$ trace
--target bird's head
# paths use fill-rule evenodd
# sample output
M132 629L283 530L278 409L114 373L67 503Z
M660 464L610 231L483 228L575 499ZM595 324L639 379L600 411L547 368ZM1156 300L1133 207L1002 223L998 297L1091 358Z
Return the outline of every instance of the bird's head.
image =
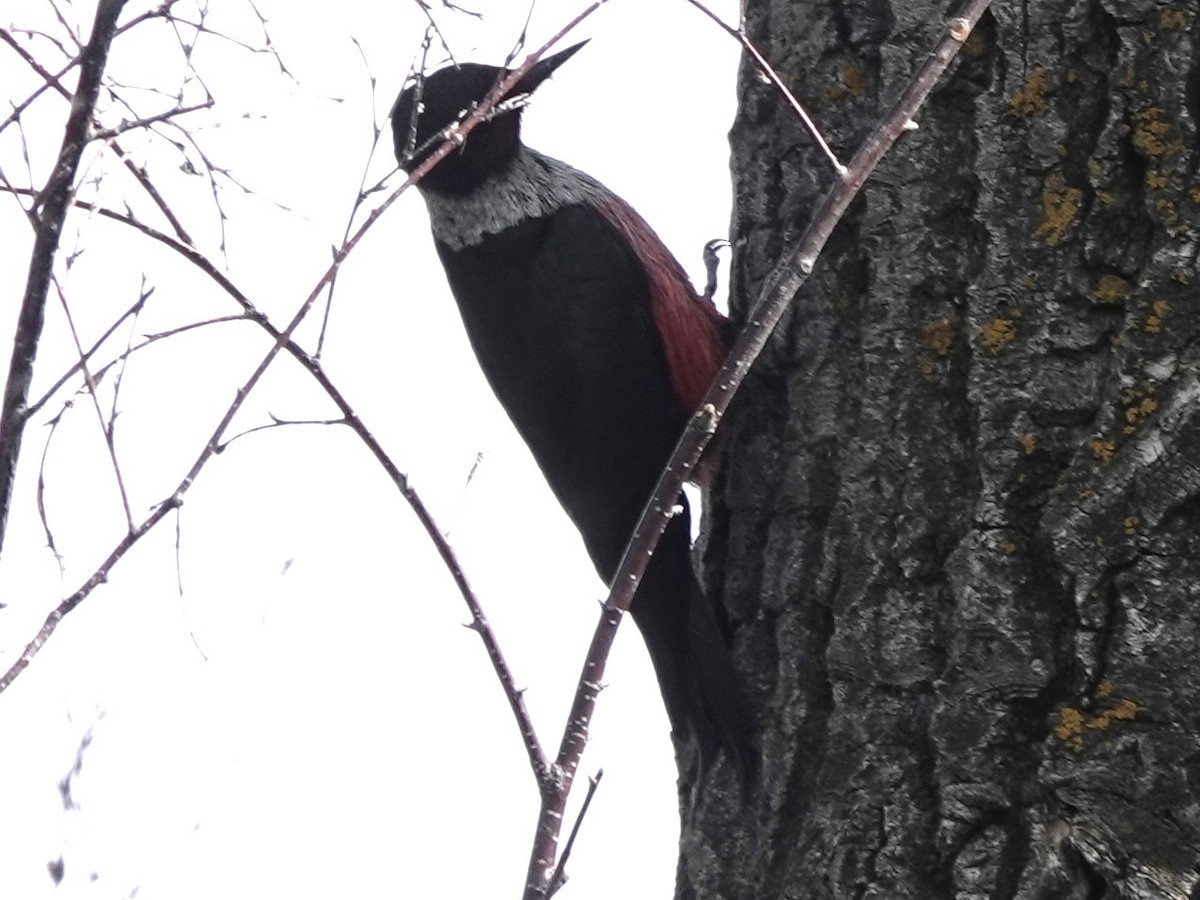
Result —
M410 173L441 145L445 130L454 123L463 121L512 70L479 64L465 63L456 66L452 65L412 80L399 95L391 114L396 157L402 169ZM506 167L520 148L521 98L529 95L561 65L584 45L585 41L538 61L486 120L475 126L461 146L442 159L422 180L421 188L438 193L466 194Z

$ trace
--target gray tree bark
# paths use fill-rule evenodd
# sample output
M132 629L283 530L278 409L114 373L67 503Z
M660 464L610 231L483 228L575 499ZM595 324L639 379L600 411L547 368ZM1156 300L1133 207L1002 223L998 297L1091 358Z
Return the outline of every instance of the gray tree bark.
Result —
M1200 896L1200 515L1200 7L1192 0L996 0L911 133L887 158L847 217L724 424L724 466L711 501L705 577L725 609L762 738L763 778L746 799L701 784L685 817L678 894L682 898L1182 898ZM952 7L924 0L750 0L748 32L847 159L937 38ZM798 233L831 176L783 102L746 67L732 140L735 184L733 304L743 315L786 242Z

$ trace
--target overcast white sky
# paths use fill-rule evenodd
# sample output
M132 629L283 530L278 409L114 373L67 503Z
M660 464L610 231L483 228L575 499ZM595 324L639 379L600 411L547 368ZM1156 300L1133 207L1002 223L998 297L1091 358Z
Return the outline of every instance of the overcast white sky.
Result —
M172 898L518 896L523 879L538 800L516 728L458 595L402 498L348 429L297 425L243 436L207 466L180 510L178 566L174 516L140 544L68 621L0 702L0 897ZM433 508L487 608L549 751L555 748L603 592L579 541L476 369L429 239L423 205L415 192L386 214L342 269L323 360L332 378ZM188 121L202 150L255 193L223 188L225 265L234 281L281 325L320 277L342 233L372 148L371 117L383 122L423 33L424 20L412 0L345 0L335 5L256 0L292 80L271 59L211 35L199 38L193 60L217 102ZM683 0L613 0L566 40L594 39L543 88L525 118L527 143L596 175L641 210L698 281L702 243L726 232L729 214L727 131L733 119L737 45ZM668 897L673 886L677 833L673 770L665 718L637 630L627 622L610 666L582 773L606 772L573 858L563 898ZM77 382L35 417L27 436L0 568L0 669L6 669L61 596L73 592L122 535L124 519L90 399L78 395L47 450L45 504L64 567L61 573L36 516L35 489L49 422L70 398ZM169 494L268 345L254 325L235 323L197 329L132 355L120 390L117 447L136 520ZM195 270L121 227L75 212L63 248L83 251L61 280L85 345L136 299L144 274L154 291L133 338L238 309ZM180 168L202 165L196 150L129 133L122 143L145 164L203 250L221 260L221 228L207 180ZM0 167L12 183L42 185L61 136L67 103L47 93L16 127L0 132ZM173 35L162 24L143 26L115 44L110 65L131 99L152 104L140 87L178 85L183 62ZM333 414L316 385L282 356L238 418L236 432L281 417L307 420ZM500 63L521 29L527 3L464 3L488 9L483 21L438 12L459 59ZM0 196L0 345L9 346L32 239L21 208ZM90 155L83 194L160 223L112 158ZM32 395L39 396L75 358L61 308L53 296ZM246 0L211 2L210 26L255 45L261 38ZM65 35L47 0L9 0L2 23ZM38 82L8 47L0 46L0 94L19 103ZM558 0L534 8L529 46L538 46L586 3ZM92 735L66 811L57 791L86 733ZM60 7L86 38L95 3L80 2ZM371 181L393 167L389 139L370 164ZM62 60L47 41L27 44L52 69ZM63 856L65 882L55 889L45 864ZM131 337L124 327L100 356L110 360ZM717 0L709 5L733 22L736 3ZM320 312L299 336L312 348ZM154 4L131 0L123 20Z

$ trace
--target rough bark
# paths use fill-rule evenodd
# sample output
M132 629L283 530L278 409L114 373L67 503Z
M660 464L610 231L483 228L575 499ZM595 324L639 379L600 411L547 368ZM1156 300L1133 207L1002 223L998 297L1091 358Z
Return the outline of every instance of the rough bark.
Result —
M699 789L684 822L680 898L880 897L1189 898L1200 880L1200 626L1200 149L1200 11L1194 3L1139 0L996 0L914 132L891 153L841 228L725 423L724 469L714 489L706 563L709 585L723 603L762 734L763 779L744 803L728 791ZM847 158L937 37L948 7L923 0L756 0L747 9L749 33ZM736 200L734 306L743 310L831 177L782 102L747 69L732 138Z

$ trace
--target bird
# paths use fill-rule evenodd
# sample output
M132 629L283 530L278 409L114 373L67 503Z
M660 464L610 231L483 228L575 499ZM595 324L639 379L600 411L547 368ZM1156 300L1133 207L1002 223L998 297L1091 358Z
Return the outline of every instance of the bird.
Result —
M429 214L434 242L476 358L486 378L581 537L599 576L610 587L627 543L662 469L724 360L733 334L728 320L694 290L684 270L646 221L626 202L589 175L523 144L520 115L533 92L585 45L585 41L538 60L494 110L417 182ZM671 726L678 758L694 760L701 773L711 770L723 750L737 773L753 770L750 719L724 630L692 567L689 505L683 493L651 559L629 610L647 645ZM409 80L390 113L399 168L410 174L444 143L449 127L464 120L511 70L477 63L460 63Z

